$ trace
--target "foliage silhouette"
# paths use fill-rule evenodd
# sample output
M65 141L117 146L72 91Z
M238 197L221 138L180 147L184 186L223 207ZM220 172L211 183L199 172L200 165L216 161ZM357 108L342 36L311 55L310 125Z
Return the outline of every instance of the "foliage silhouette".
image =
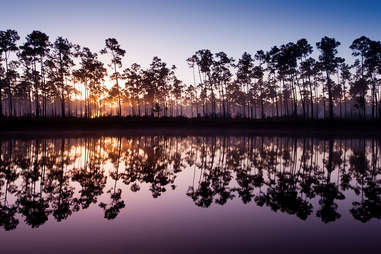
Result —
M0 118L11 117L57 118L61 117L92 118L112 116L125 117L181 117L221 119L241 118L250 119L341 119L380 119L379 90L381 70L381 43L364 36L355 39L350 47L355 58L354 63L346 63L344 58L338 57L340 42L326 36L316 43L316 47L320 54L316 60L312 56L314 48L305 38L272 47L268 50L258 50L254 52L244 52L240 58L236 60L221 51L215 53L208 49L199 49L186 60L193 74L193 84L186 84L176 77L176 66L170 66L157 56L153 57L152 63L147 68L135 63L125 64L126 50L121 46L116 38L105 39L105 47L99 52L109 58L108 69L98 58L97 54L88 48L73 44L67 39L60 37L51 42L48 35L40 31L32 31L19 46L20 35L14 30L9 29L0 32Z

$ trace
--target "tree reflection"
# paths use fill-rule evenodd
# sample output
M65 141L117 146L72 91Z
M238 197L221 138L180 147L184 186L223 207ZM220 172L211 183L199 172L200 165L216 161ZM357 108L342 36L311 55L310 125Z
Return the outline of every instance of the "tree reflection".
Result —
M347 199L352 205L348 212L357 220L364 222L374 219L381 219L381 193L380 140L375 138L371 139L319 139L311 137L296 138L288 137L220 136L179 137L149 136L83 138L71 139L67 138L51 139L0 140L0 226L7 230L14 230L22 220L33 228L41 226L51 217L58 221L65 221L76 212L90 208L104 210L104 219L113 220L126 208L128 196L140 191L149 191L153 198L159 198L169 191L184 191L184 185L178 188L177 176L184 175L189 184L185 194L198 207L208 208L214 205L224 205L235 199L246 204L252 203L278 213L286 213L304 220L315 214L324 224L336 221L343 215L339 213L340 203Z
M381 180L376 178L380 173L380 167L377 159L379 155L378 151L379 147L374 145L373 142L371 154L371 161L367 158L367 154L365 144L362 144L361 150L356 150L349 159L351 171L356 179L358 184L355 189L356 194L361 195L360 201L353 201L353 207L350 211L354 218L362 222L366 222L373 218L381 219Z
M17 192L17 186L14 182L18 179L19 175L11 164L12 164L12 148L13 142L9 142L3 146L3 142L0 141L0 195L1 199L0 204L0 226L7 230L7 231L15 229L19 223L19 220L15 217L18 209L17 205L13 204L9 205L7 200L8 196L8 193L13 194ZM4 192L1 191L5 188Z
M116 190L118 191L112 190L108 191L111 195L110 194L111 203L112 204L108 205L104 203L103 202L99 203L99 207L103 208L105 212L104 218L109 219L107 220L115 219L120 212L121 209L125 207L125 204L123 200L121 200L121 196L122 190L120 189Z

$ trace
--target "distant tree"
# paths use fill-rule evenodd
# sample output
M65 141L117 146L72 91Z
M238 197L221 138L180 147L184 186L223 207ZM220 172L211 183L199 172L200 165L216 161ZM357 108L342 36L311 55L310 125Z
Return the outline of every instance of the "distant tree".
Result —
M234 60L233 58L227 56L227 54L223 52L219 52L215 54L215 59L212 66L212 70L211 77L213 81L214 87L217 89L219 98L220 98L221 102L220 108L222 108L222 114L223 118L226 118L227 109L226 100L226 90L229 83L233 75L230 69L232 67ZM214 109L214 110L216 114L216 109ZM213 106L216 107L216 105Z
M12 99L11 82L11 78L15 75L10 73L9 74L10 68L9 67L10 56L11 52L17 51L18 49L16 43L20 38L16 30L7 29L9 30L4 31L0 31L0 55L4 55L3 56L0 60L3 59L3 60L5 64L5 85L7 86L8 90L8 95L10 103L9 115L13 114L12 113L12 104L11 97ZM2 106L0 112L0 117L4 116L3 115ZM0 103L2 103L1 100L1 90L0 93Z
M21 99L23 96L25 100L28 105L26 106L28 109L28 114L32 116L32 96L34 80L34 76L32 64L32 57L23 50L18 51L18 57L22 72L20 81L17 87L19 91L18 90L18 95Z
M252 91L253 85L253 79L254 77L253 72L254 64L254 60L250 54L246 52L244 52L242 56L238 61L238 62L236 66L237 69L236 74L236 82L242 87L242 91L246 94L245 99L242 115L244 116L245 114L245 110L246 106L245 106L247 103L247 112L249 109L249 102L254 100L249 100L249 95L254 95ZM255 106L256 105L252 105L252 107ZM249 113L248 111L247 114Z
M355 61L355 67L357 67L356 79L353 85L353 94L360 103L359 103L363 108L363 117L365 117L366 111L366 99L365 97L367 93L369 88L371 87L371 98L372 114L372 118L375 118L376 111L377 105L377 87L378 83L377 78L377 74L381 61L381 43L377 41L374 41L364 36L360 36L362 37L355 39L350 47L353 51L352 55L360 58Z
M18 77L19 79L19 74L17 70L19 66L19 62L15 60L8 62L8 70L6 73L5 78L6 88L5 90L8 96L8 116L12 116L16 114L16 106L18 106L14 104L14 95L16 88L16 84Z
M173 112L174 112L173 107L177 108L176 109L176 112L175 117L179 116L179 109L178 111L179 104L181 109L180 114L182 117L182 100L183 90L184 86L181 81L176 78L175 80L174 78L172 85L173 83L171 90L171 94L174 100L174 104L173 102L171 106L172 108L172 116L174 115Z
M255 89L257 90L258 97L261 108L261 118L264 119L265 117L265 113L264 104L267 97L264 79L264 71L263 64L264 64L266 60L266 56L263 50L256 51L255 58L258 62L259 60L259 65L255 66L253 70L253 77L257 80L255 85Z
M337 47L341 44L333 38L326 37L321 38L321 41L316 43L317 47L320 51L319 62L321 68L326 74L326 87L328 92L329 108L329 117L332 121L334 117L333 102L333 80L331 79L331 75L336 72L339 65L344 62L344 59L336 56L338 52Z
M305 81L308 86L309 90L310 110L311 111L310 116L312 120L314 117L314 100L313 91L317 84L313 82L312 78L316 73L317 69L316 67L317 65L316 60L311 57L301 62L300 71L301 69L301 76L305 78L307 80Z
M191 107L191 115L190 115L193 119L194 115L194 107L196 107L196 116L198 116L198 106L197 93L196 88L192 85L188 85L185 90L185 100L187 104L187 105Z
M119 70L117 69L122 67L122 57L124 57L126 52L125 50L121 48L118 42L115 38L109 38L105 40L105 48L101 50L101 54L107 54L107 53L111 54L111 66L113 67L114 71L113 76L112 74L111 79L115 80L116 84L115 83L118 100L118 108L119 106L118 116L121 117L121 97L120 92L119 81L121 74L117 71Z
M168 101L168 97L172 87L173 83L177 80L174 74L175 65L168 69L166 62L165 64L159 57L154 57L151 64L150 63L150 68L144 71L143 78L144 89L146 92L146 97L148 101L151 106L151 116L154 116L154 112L159 116L161 111L164 109L165 115Z
M3 116L3 104L2 100L3 96L3 90L4 90L6 86L5 77L5 70L2 65L2 54L0 54L0 118L4 117Z
M312 109L313 107L313 102L311 94L312 86L310 77L311 73L306 72L306 76L301 73L301 65L302 63L307 61L308 65L313 68L313 63L308 62L308 57L313 51L312 47L305 38L298 40L296 44L297 48L297 61L298 59L300 63L299 66L299 72L300 78L295 79L299 87L300 101L301 99L303 110L303 115L304 119L306 119L306 115L307 101L308 93L310 96L310 105ZM300 79L303 82L299 83Z
M347 91L346 84L351 81L351 77L352 75L350 70L350 66L344 63L340 65L340 77L342 88L342 98L344 101L344 117L346 117L347 111Z
M189 60L194 63L196 63L199 69L200 85L203 96L202 96L204 104L203 108L203 112L204 116L209 114L208 113L208 104L206 99L208 98L208 90L212 101L212 114L214 114L213 110L214 110L213 106L215 101L214 100L215 96L214 95L214 87L211 78L211 69L214 61L213 57L213 53L210 50L206 49L201 49L196 52L191 58L187 58L189 63Z
M2 74L4 73L1 67L0 70L0 118L4 117L3 116L3 100L2 102L3 94L3 90L5 89L6 85L6 83L4 77L6 75Z
M361 36L361 37L354 40L350 47L353 51L352 55L355 56L360 56L359 64L360 66L360 72L361 78L363 78L365 74L365 65L364 63L366 55L369 50L371 40L368 38L364 36Z
M282 86L282 82L281 75L279 75L278 68L278 62L279 54L281 53L278 47L274 45L267 53L266 51L266 56L265 58L267 66L268 75L269 87L269 95L274 101L275 99L276 112L276 116L279 117L281 113L282 108L280 108L279 104L281 104L281 94L278 89Z
M99 61L96 53L92 53L89 48L85 47L79 54L81 60L80 64L82 68L73 71L73 76L79 80L84 86L85 90L85 117L89 117L91 116L89 100L89 97L92 97L94 102L96 103L100 100L100 96L102 92L102 88L101 85L107 73L103 63Z
M65 103L66 87L70 85L67 83L70 73L71 75L71 69L74 65L73 59L75 54L74 49L75 45L70 42L62 37L58 37L53 44L52 49L50 53L47 61L47 65L50 78L52 82L56 87L60 97L61 103L61 117L65 118L65 110L66 112Z
M143 96L144 96L145 91L144 87L142 74L143 70L142 70L140 65L136 63L133 63L130 68L126 68L123 72L123 77L126 82L125 83L125 90L128 95L129 95L132 111L132 115L136 117L136 111L138 111L138 116L141 116L140 101Z
M44 116L46 116L46 104L45 81L45 74L44 61L45 56L49 53L50 48L49 38L46 34L39 31L33 31L31 34L27 35L25 44L20 47L22 51L22 57L29 57L31 61L31 66L34 86L35 102L35 116L38 118L40 115L40 102L39 95L43 90L44 102L43 100L44 112ZM36 68L38 63L40 66L40 71Z
M379 110L377 113L378 107L378 99L377 94L379 97L379 91L378 87L380 86L379 81L379 77L378 79L377 75L381 75L381 42L379 41L371 41L369 47L369 49L366 55L366 58L365 63L367 67L371 86L371 95L372 101L371 99L372 109L372 116L373 120L378 114L379 116Z
M297 61L300 54L297 44L291 42L286 44L279 47L279 51L273 55L273 61L278 71L278 78L280 79L282 90L283 103L285 107L286 114L289 116L289 108L288 108L290 100L293 106L293 111L294 118L297 114L297 94L296 89L297 65Z
M186 60L188 64L189 67L192 68L193 76L193 86L196 91L198 87L199 88L200 88L200 97L199 100L201 101L203 110L203 114L205 115L205 100L204 96L201 96L203 94L202 92L204 91L202 83L202 79L201 74L200 67L198 64L198 57L194 54ZM197 66L198 74L199 78L199 82L200 83L196 84L196 77L195 70L195 66Z

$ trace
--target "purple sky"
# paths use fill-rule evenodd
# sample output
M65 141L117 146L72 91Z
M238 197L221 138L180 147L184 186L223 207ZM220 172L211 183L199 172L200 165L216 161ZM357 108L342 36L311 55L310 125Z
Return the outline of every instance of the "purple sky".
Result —
M127 52L127 57L123 60L126 65L137 62L146 67L151 61L153 56L158 56L171 65L175 64L178 68L177 73L178 77L187 83L192 82L192 74L184 61L198 49L207 48L214 52L223 51L237 59L245 51L252 53L260 49L268 50L272 46L306 38L313 45L325 35L334 37L342 43L339 53L349 59L351 51L347 48L355 38L365 35L375 40L381 39L381 1L330 0L310 1L278 1L274 0L252 1L238 0L234 1L214 0L171 1L167 0L134 1L78 1L6 0L1 2L1 15L0 30L15 29L20 33L22 39L33 30L40 30L48 34L52 40L61 35L83 46L87 46L96 51L102 48L107 37L116 37Z

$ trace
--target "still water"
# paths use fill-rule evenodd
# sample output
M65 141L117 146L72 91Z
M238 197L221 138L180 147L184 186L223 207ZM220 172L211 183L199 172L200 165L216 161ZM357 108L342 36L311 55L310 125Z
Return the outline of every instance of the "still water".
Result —
M381 230L381 138L344 138L237 136L132 136L125 135L66 138L0 138L0 235L1 253L252 253L272 253L276 252L293 253L376 253L381 246L380 236Z

